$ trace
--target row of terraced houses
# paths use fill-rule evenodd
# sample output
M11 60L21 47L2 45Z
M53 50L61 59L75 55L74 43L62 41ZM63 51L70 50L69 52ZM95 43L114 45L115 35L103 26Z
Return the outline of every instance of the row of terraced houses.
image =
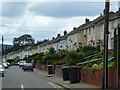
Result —
M90 20L86 18L85 21L85 23L76 28L74 27L72 31L68 33L66 32L68 31L64 31L64 35L62 37L59 33L57 36L58 37L53 37L52 40L48 40L44 41L45 42L41 44L36 46L30 46L24 49L21 49L17 51L12 52L7 55L7 59L12 59L16 58L23 59L23 58L29 56L27 55L32 55L36 53L41 53L41 52L45 53L48 52L51 47L53 47L54 48L56 52L60 52L59 51L64 49L71 50L75 50L79 49L79 47L89 46L93 46L95 47L100 46L100 50L103 50L104 42L104 15L100 15L100 16L93 20L94 21L88 21ZM113 51L114 45L114 30L118 25L119 23L120 25L120 16L119 14L120 10L116 12L110 12L109 15L109 43L108 45L109 51Z

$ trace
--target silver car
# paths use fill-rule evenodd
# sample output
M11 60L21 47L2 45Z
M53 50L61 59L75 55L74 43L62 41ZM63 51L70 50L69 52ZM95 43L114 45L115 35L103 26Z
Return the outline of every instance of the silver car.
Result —
M0 68L0 74L3 78L4 76L4 71L5 73L3 65L1 63Z

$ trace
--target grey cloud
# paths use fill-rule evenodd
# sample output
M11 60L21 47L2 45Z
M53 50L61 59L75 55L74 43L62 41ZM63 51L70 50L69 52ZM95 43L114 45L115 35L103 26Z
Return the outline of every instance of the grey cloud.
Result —
M99 14L102 13L103 7L104 9L104 4L102 3L89 3L73 2L42 2L29 8L29 11L33 12L37 15L41 15L46 16L55 17L64 18L78 16L94 16Z
M27 2L4 2L6 3L2 3L2 12L1 13L3 14L0 14L1 15L4 17L13 18L17 18L23 16L23 15L25 12L26 8L28 4Z

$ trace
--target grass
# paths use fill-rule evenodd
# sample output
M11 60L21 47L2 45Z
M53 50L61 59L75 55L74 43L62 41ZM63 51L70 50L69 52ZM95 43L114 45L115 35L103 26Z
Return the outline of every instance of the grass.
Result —
M90 66L85 66L82 68L89 69L102 69L103 67L103 65L99 65L101 66L89 67ZM111 67L115 67L115 61L109 61L108 64L109 69Z

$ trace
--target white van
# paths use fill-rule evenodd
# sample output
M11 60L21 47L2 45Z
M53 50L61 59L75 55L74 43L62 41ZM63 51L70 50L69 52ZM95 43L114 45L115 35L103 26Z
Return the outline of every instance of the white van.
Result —
M22 67L26 62L27 61L19 61L19 67Z

